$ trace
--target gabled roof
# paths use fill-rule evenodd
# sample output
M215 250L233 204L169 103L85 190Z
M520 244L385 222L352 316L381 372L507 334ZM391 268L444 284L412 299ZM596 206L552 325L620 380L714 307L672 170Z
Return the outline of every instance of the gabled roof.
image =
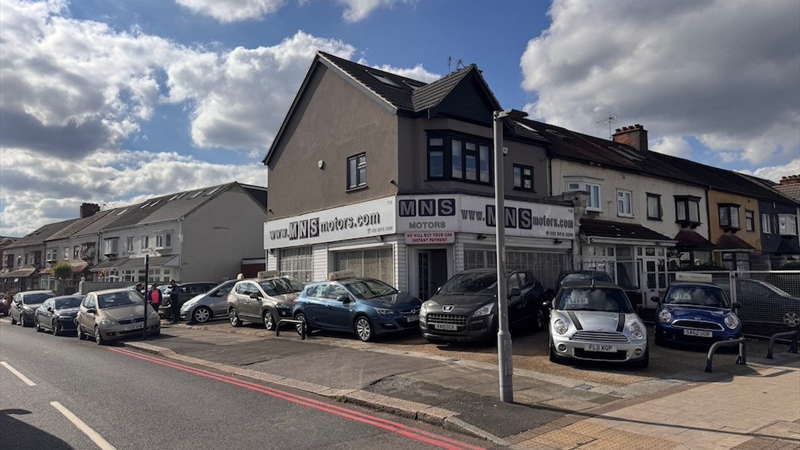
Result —
M44 225L33 232L18 240L5 248L7 249L17 248L35 245L41 245L46 239L80 219L71 219L65 221L57 222Z
M106 210L104 211L99 211L88 217L78 219L73 222L59 231L48 237L45 241L51 241L68 238L84 229L84 228L106 216L111 210Z

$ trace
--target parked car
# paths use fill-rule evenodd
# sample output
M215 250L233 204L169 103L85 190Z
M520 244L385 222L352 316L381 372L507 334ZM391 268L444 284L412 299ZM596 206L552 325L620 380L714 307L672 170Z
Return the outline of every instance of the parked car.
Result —
M91 335L97 344L102 345L109 341L123 338L130 335L141 336L144 325L144 311L148 311L148 335L155 336L160 335L160 321L158 315L149 303L145 302L143 296L135 290L125 289L112 289L92 292L86 295L81 304L76 319L77 334L80 340L88 339Z
M735 311L739 304L732 304L721 288L711 283L673 282L665 294L663 300L656 297L652 298L659 303L656 313L655 342L659 346L667 342L690 344L710 345L716 341L739 338L742 332L741 323Z
M267 330L275 330L280 319L292 319L292 303L303 289L303 284L288 277L274 276L267 278L259 278L237 281L228 295L227 305L228 317L233 327L240 327L245 321L263 323Z
M230 280L218 285L206 293L199 294L187 301L181 307L180 314L181 320L187 320L192 323L204 323L217 318L227 318L227 297L230 292L236 283L236 280Z
M424 337L431 343L474 341L481 342L492 341L496 335L498 326L497 317L497 273L495 269L473 269L457 273L441 287L433 297L422 304L419 326ZM544 288L529 271L513 271L507 275L509 322L510 327L531 326L537 329L544 329L547 325L547 315L549 311L543 304Z
M372 341L377 337L415 329L418 323L421 300L407 293L400 292L393 287L379 280L370 278L354 278L344 277L325 282L310 284L296 300L293 312L294 318L305 322L309 330L320 330L354 332L362 342Z
M738 316L746 324L765 325L775 332L798 329L800 325L800 298L793 296L774 285L764 281L753 279L739 278L737 286L737 300L741 307L738 312Z
M7 297L6 293L0 293L0 313L4 316L8 316L10 307L11 300Z
M85 296L81 295L72 295L49 298L43 302L41 307L36 310L33 321L36 331L42 331L49 330L55 337L65 331L74 331L76 327L75 321L81 302Z
M10 307L11 323L14 324L19 323L23 328L32 323L36 309L40 307L43 302L49 298L54 297L54 292L47 290L37 290L18 293L15 295Z
M593 277L595 281L598 281L612 283L614 282L611 276L607 273L602 271L586 270L572 270L568 271L563 271L558 274L557 286L560 287L563 283L568 282L591 281Z
M649 363L649 350L645 325L633 309L629 300L623 290L618 286L609 282L584 281L564 283L554 299L550 320L549 352L551 361L577 360L619 362L627 362L644 369Z
M181 306L187 301L197 295L205 293L217 286L219 283L209 282L188 282L176 285L179 291L179 303ZM171 295L171 286L167 285L166 287L162 286L159 287L163 295L163 300L159 310L159 315L167 319L172 319L170 293Z

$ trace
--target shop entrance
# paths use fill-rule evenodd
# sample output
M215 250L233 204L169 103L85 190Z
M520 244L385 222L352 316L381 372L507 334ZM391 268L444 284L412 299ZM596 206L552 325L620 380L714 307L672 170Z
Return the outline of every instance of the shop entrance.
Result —
M417 274L418 288L417 297L424 301L428 299L435 294L436 290L444 284L448 278L448 272L447 249L421 249L417 251Z

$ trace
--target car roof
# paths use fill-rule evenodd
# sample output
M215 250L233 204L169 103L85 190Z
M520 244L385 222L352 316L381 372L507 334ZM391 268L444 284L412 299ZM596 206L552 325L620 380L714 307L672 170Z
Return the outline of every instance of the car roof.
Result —
M584 281L575 281L565 282L562 286L563 289L578 288L598 288L617 289L622 290L621 287L613 283L602 281L596 281L593 283L589 280Z
M98 295L100 295L110 294L114 293L131 291L136 292L134 289L120 288L116 288L118 289L108 289L96 291L91 292Z
M40 294L44 293L55 294L50 290L34 290L30 291L20 292L19 294L25 295L32 294Z
M86 296L82 294L73 294L71 295L65 295L61 296L53 297L54 300L64 299L73 298L83 298Z
M719 288L721 287L713 283L699 282L672 282L669 287L689 287L694 286Z

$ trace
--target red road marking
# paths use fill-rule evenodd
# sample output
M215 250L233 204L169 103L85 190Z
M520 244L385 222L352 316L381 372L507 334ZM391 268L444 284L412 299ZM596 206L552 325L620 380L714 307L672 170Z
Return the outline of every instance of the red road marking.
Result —
M241 387L268 395L301 405L364 423L432 445L450 450L484 450L482 448L401 424L323 402L265 386L174 362L141 354L126 349L110 348L111 351L172 368Z

